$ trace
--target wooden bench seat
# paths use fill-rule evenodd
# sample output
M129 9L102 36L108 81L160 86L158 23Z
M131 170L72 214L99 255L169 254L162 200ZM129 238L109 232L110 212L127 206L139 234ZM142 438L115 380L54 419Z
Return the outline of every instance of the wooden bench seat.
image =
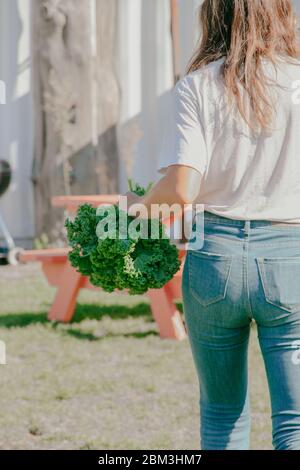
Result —
M92 285L87 277L83 276L72 267L67 257L70 248L49 248L51 249L27 250L21 253L19 257L20 261L24 263L31 262L41 262L43 271L50 285L57 287L57 291L48 315L49 320L65 322L69 322L73 316L76 304L78 294L81 288L95 289L99 289ZM162 289L150 289L146 294L150 300L153 316L158 326L161 337L181 340L186 337L186 333L181 314L176 307L174 300L181 298L181 286L182 272L185 252L180 252L180 256L183 260L181 268L171 281L169 281Z

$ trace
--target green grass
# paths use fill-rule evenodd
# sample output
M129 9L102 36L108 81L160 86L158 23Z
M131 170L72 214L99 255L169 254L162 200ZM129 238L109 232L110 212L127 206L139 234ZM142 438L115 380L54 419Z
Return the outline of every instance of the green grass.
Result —
M133 297L90 291L81 292L73 321L66 325L46 321L46 315L55 293L54 289L48 286L37 264L14 268L0 266L0 339L5 341L7 350L7 365L1 365L0 416L0 449L194 449L199 447L198 386L188 341L179 342L159 339L156 325L153 321L147 299L143 297ZM251 394L253 423L252 432L252 449L271 449L270 414L266 381L254 329L251 340L250 361Z

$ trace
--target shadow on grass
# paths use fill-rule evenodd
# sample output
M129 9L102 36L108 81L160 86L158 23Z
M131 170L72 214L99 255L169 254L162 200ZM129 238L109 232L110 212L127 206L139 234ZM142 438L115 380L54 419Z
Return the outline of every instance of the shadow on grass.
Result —
M151 322L153 321L151 311L149 304L141 302L133 306L119 305L80 304L77 305L71 323L79 323L85 320L90 319L101 320L105 315L115 320L120 320L132 317L143 317L146 321ZM50 322L47 318L47 312L30 313L24 312L15 313L0 315L0 328L26 327L30 325L52 323L54 327L58 322Z
M141 339L151 335L158 335L157 331L151 330L145 332L119 333L109 333L103 336L97 336L90 332L86 332L75 328L69 328L57 329L61 323L53 321L50 322L47 317L47 312L30 313L24 312L15 313L0 315L0 328L4 328L25 327L36 324L48 324L55 330L59 331L60 334L66 334L81 340L92 341L98 341L110 337L131 337ZM109 316L112 320L122 320L128 318L134 318L143 317L146 322L153 322L150 305L146 303L141 302L133 306L119 305L80 304L77 304L72 320L69 324L77 324L87 319L100 320L105 316ZM182 306L181 302L176 302L178 309L182 312Z
M131 317L145 317L145 320L152 321L152 315L150 305L143 302L141 302L133 306L119 305L110 305L88 304L77 304L71 323L79 323L84 320L89 319L93 319L100 320L104 316L108 316L113 319L117 320L124 319Z
M21 313L16 313L1 315L0 318L0 328L26 327L33 324L41 324L50 323L47 319L47 312L33 313L29 313L23 312Z
M77 339L91 341L100 341L104 339L111 338L121 337L126 338L131 338L142 339L149 336L158 336L158 332L154 330L150 330L146 332L141 332L123 333L125 334L119 333L109 333L102 336L97 336L92 333L88 332L84 332L80 330L76 329L66 329L59 331L62 333L76 338Z

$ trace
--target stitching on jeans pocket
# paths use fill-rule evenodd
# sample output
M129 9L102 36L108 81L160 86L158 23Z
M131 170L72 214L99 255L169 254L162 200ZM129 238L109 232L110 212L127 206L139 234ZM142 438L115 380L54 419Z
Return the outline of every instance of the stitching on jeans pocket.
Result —
M201 251L191 251L188 258L189 278L189 287L191 295L202 305L205 307L222 300L226 297L227 288L232 264L232 256L207 252Z
M283 310L293 313L300 310L300 257L284 257L268 258L260 257L256 258L262 285L266 301L271 304Z

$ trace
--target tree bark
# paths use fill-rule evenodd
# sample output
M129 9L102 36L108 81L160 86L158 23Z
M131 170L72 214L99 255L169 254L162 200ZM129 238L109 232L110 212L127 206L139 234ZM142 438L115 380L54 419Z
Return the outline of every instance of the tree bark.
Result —
M97 124L98 128L98 144L97 151L98 175L99 185L103 193L114 193L118 191L119 183L118 175L119 173L119 163L117 143L117 126L119 115L120 91L115 68L116 50L117 12L118 0L96 0L96 7L97 29L97 42L98 46L97 61L97 88L98 94L97 98L98 108Z
M93 54L91 37L92 31L91 0L33 0L32 6L33 46L33 81L35 116L35 149L33 173L35 192L36 230L37 237L46 232L52 242L63 234L63 211L51 208L51 197L55 195L68 194L84 194L112 192L116 191L118 186L118 156L117 145L114 131L118 117L119 92L113 66L113 58L116 29L117 2L113 0L108 1L96 0L97 54Z

